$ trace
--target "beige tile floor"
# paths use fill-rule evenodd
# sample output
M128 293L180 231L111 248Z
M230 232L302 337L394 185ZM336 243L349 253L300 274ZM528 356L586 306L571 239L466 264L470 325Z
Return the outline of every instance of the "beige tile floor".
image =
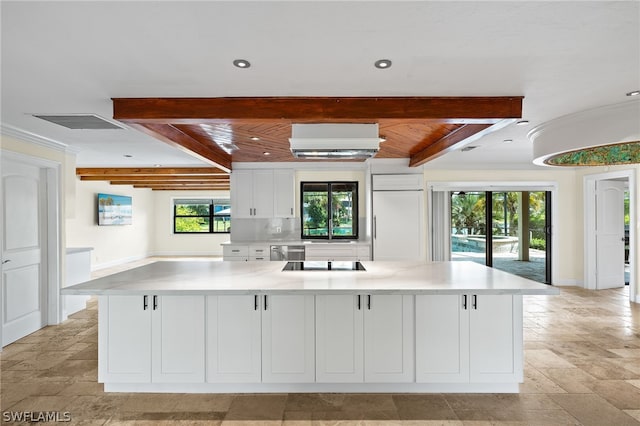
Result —
M559 296L525 296L525 380L518 394L283 394L249 395L104 393L101 385L97 383L97 303L91 300L87 309L76 314L60 325L47 327L5 347L0 355L1 409L4 418L7 413L53 411L71 413L71 424L108 425L204 424L241 425L313 425L317 424L430 425L640 425L640 305L628 303L627 288L594 292L571 287L562 289ZM128 266L136 266L149 261L143 261Z

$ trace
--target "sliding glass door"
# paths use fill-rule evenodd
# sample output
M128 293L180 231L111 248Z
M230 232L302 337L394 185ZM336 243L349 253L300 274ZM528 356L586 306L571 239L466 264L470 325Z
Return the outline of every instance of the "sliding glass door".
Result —
M551 283L550 192L541 191L467 192L462 191L451 193L451 260L470 260L537 281L547 283Z

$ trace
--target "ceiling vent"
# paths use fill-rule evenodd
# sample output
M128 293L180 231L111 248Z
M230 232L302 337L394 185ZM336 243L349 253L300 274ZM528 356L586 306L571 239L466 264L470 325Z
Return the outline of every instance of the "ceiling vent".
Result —
M379 144L382 140L378 133L378 124L354 124L350 123L330 124L325 123L321 124L292 124L292 136L289 140L291 151L295 158L308 159L359 159L364 160L372 157L379 151Z
M37 114L33 114L34 117L62 126L69 129L78 130L102 130L123 129L123 127L112 122L104 119L94 114L73 114L59 115Z

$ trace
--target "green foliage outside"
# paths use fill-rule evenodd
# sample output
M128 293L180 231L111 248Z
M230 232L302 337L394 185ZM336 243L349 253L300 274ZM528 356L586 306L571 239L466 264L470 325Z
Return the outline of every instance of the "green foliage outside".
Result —
M303 193L304 217L304 235L313 236L324 236L328 235L328 218L329 212L327 192L315 192L307 191ZM346 236L350 235L354 235L352 211L350 207L352 206L354 193L350 191L343 192L332 192L331 197L331 215L333 222L333 234Z
M451 224L454 234L481 235L486 235L485 211L486 201L484 192L475 193L471 192L463 195L454 193L451 198ZM492 199L492 212L493 218L492 235L500 235L517 236L519 219L518 214L519 192L494 192ZM544 231L545 225L545 192L529 192L529 230L531 234L531 248L541 247L544 251L544 243L546 236ZM537 241L534 245L533 241Z
M207 204L177 204L175 207L175 232L180 233L210 233L210 206ZM230 216L219 216L214 218L214 232L229 232L230 224ZM228 208L228 206L221 205L220 208Z

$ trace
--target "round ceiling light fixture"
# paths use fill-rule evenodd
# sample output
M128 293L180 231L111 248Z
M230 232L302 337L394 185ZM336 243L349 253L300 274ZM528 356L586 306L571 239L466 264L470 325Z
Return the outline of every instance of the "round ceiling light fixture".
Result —
M375 67L379 69L386 69L391 67L392 63L392 61L388 59L379 59L381 60L377 60L374 64Z
M630 96L636 96L640 95L640 90L636 90L626 93L626 96L632 97Z
M269 156L270 154L270 152L263 152L264 157L265 156Z
M249 68L251 65L249 61L244 59L236 59L233 61L233 65L239 68Z
M260 138L256 136L254 136L249 138L251 139L249 140L256 141L260 140Z

